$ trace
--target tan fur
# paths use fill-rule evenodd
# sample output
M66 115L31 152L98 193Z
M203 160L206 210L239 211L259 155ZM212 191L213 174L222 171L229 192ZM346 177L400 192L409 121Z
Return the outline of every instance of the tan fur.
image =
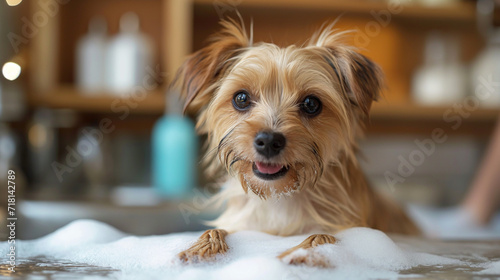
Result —
M256 230L279 235L292 235L316 232L333 233L346 228L357 226L371 227L388 232L415 234L419 231L399 207L384 199L370 189L360 169L355 155L357 151L356 139L362 135L362 129L367 119L372 101L377 99L383 83L378 66L352 48L344 45L339 41L343 34L336 32L330 24L313 36L308 45L300 47L294 45L283 48L267 43L254 44L241 26L234 22L223 22L223 29L210 45L190 56L179 72L177 80L184 98L186 112L197 115L197 130L208 137L206 162L208 175L226 177L227 181L218 198L228 202L226 211L213 224L230 232L242 230ZM274 131L282 133L287 140L285 149L277 156L270 159L262 157L253 147L254 138L260 131ZM253 175L252 166L255 161L282 165L288 167L288 173L280 179L267 181ZM309 117L300 112L300 105L306 96L317 96L323 104L322 112L316 117ZM234 94L243 89L249 93L252 101L251 109L244 112L236 110L232 104Z
M178 254L178 256L182 261L187 262L191 262L199 260L211 260L218 254L222 254L228 251L228 247L225 241L225 237L228 235L227 231L218 229L220 230L209 230L205 231L195 243L188 249Z
M283 260L287 258L290 254L299 249L311 249L317 246L325 244L334 244L336 241L335 237L325 234L313 234L301 243L293 248L287 250L278 256L278 258ZM329 267L329 264L319 256L315 255L300 255L288 259L287 262L294 265L305 264L310 266Z

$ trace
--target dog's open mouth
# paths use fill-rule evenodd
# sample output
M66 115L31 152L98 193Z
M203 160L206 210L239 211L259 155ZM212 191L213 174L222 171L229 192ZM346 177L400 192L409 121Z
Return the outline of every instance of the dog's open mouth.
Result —
M253 171L256 176L261 179L266 180L274 180L278 179L282 177L287 173L289 169L286 166L277 164L268 164L260 162L254 162L253 165Z

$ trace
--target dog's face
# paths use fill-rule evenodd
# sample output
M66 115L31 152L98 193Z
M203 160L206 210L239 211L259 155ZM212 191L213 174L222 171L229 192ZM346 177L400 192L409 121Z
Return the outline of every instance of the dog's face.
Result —
M329 27L315 37L307 47L290 46L284 49L272 44L262 43L253 46L242 28L233 23L225 22L223 32L207 47L192 55L178 73L182 84L182 93L186 100L185 110L199 115L198 126L199 132L208 134L208 152L217 157L208 157L212 168L223 167L239 179L245 191L250 190L263 198L291 193L307 187L313 187L321 177L327 165L338 164L341 157L354 156L354 140L363 121L367 116L372 100L376 98L381 86L380 74L377 66L363 56L336 42L338 35L333 34Z

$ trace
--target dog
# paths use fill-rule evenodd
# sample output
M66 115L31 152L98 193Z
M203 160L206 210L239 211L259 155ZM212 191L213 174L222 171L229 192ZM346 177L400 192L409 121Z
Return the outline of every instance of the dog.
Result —
M228 202L224 213L212 223L216 229L208 230L188 249L177 255L184 262L200 262L213 260L216 255L226 253L229 249L225 239L228 234L244 230L253 230L281 236L313 234L303 242L276 257L293 264L304 264L314 266L325 266L324 262L316 257L286 257L296 249L308 249L326 243L332 244L337 241L332 234L349 227L368 227L392 233L418 234L419 230L400 207L376 193L369 186L358 164L356 139L360 137L368 118L371 105L379 96L383 86L382 74L378 66L353 48L342 43L343 33L334 29L334 24L324 25L303 47L293 45L283 48L271 43L254 43L252 31L248 35L243 23L232 20L223 20L221 31L213 36L208 45L189 56L177 73L174 83L180 90L184 102L184 112L197 117L196 127L198 132L207 136L207 173L227 180L217 198Z

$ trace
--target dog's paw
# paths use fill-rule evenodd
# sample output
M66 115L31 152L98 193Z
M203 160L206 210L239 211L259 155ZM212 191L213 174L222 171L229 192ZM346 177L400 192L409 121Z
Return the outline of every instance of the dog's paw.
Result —
M178 258L183 262L186 263L205 262L214 260L217 255L226 253L229 249L225 241L225 237L228 233L224 230L207 230L190 248L178 254Z
M280 258L284 263L294 265L303 265L319 267L327 268L332 266L328 260L325 256L319 253L313 248L307 249L299 249L285 256Z
M227 246L219 247L221 248L216 248L210 244L196 244L188 249L178 254L178 258L185 263L189 263L206 262L213 261L218 254L224 254L227 250Z
M325 256L316 251L315 248L311 248L307 249L297 249L291 252L286 255L278 257L285 263L292 265L302 265L327 268L332 266L328 260Z
M315 249L318 245L327 244L334 244L336 241L335 237L325 234L316 234L310 236L300 244L284 252L277 257L287 264L298 265L304 264L309 266L324 267L331 267L327 259Z

